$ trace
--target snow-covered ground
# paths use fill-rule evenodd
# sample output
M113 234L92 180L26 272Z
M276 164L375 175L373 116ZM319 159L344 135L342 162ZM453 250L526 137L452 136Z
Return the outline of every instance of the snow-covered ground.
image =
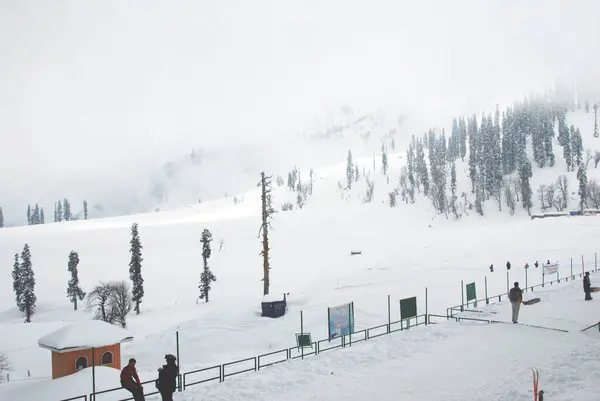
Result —
M387 322L387 295L392 297L392 317L399 318L398 299L417 296L419 313L425 313L424 293L428 287L428 313L444 314L447 307L461 304L461 282L477 282L478 299L483 297L486 276L489 296L506 292L506 260L512 263L509 280L525 283L524 263L529 263L528 285L541 283L541 270L533 267L535 260L560 262L560 277L568 276L572 257L574 273L580 272L582 254L586 271L595 269L600 217L568 217L532 221L522 210L516 216L494 212L493 200L488 202L485 217L465 216L460 222L434 215L429 200L422 198L415 204L388 207L388 193L396 187L405 153L390 154L390 171L387 178L379 172L379 159L362 159L356 161L375 182L375 197L372 203L364 204L364 178L351 191L341 191L337 184L344 181L345 163L315 170L314 189L304 208L276 214L271 235L272 293L288 293L288 315L278 319L261 318L262 274L261 244L257 236L260 223L260 201L258 188L241 195L243 202L235 204L232 197L170 211L105 219L0 229L0 352L6 352L14 368L10 383L0 385L0 399L20 400L27 389L42 401L88 393L92 390L84 371L77 374L68 386L51 380L50 352L38 347L36 340L68 323L93 317L82 308L74 313L66 295L68 254L75 249L80 255L79 276L86 292L101 280L128 280L130 224L137 221L142 242L145 295L141 315L128 317L128 329L134 336L133 342L122 345L122 360L134 356L143 379L153 379L165 353L175 353L176 330L180 338L181 370L185 372L293 346L300 327L300 310L304 316L304 328L315 340L326 339L326 308L354 301L357 331ZM483 346L482 332L489 336L491 359L500 357L514 330L533 333L532 346L552 350L565 334L558 332L539 333L530 327L470 326L454 325L434 326L379 339L362 346L365 354L414 353L420 341L406 341L407 347L391 351L385 344L399 344L400 338L438 338L463 350L447 350L449 362L424 351L413 358L448 368L450 377L475 376L479 379L461 384L474 397L470 384L481 382L485 366L462 366L457 357L475 348L465 338ZM20 252L26 242L30 245L36 278L37 310L32 323L26 325L15 307L10 276L14 254ZM358 349L339 351L294 365L296 369L330 369L335 373L327 378L307 378L298 370L296 385L332 381L331 388L318 396L332 395L342 364L349 366L362 358ZM213 286L210 304L196 303L201 265L200 234L205 227L212 231L214 240L210 265L218 280ZM590 325L598 321L593 312L579 314L577 305L546 309L547 301L533 307L545 312L535 318L545 325L563 327L570 318L574 327ZM519 362L499 361L494 375L508 379L499 391L520 391L518 379L529 375ZM411 369L406 375L424 378L404 382L404 389L421 395L435 379L427 371L394 365L389 371ZM250 380L267 380L280 369L292 369L284 365L241 380L247 399L273 391ZM540 172L535 169L532 187L551 182L565 169L559 157L555 168ZM274 190L274 205L278 208L286 201L295 203L296 194L283 187ZM107 389L120 385L114 372L99 373L97 389ZM573 118L580 119L585 148L592 148L588 114L578 113ZM367 374L369 363L375 365L378 358L368 358L346 376ZM570 352L581 352L576 340L555 358L563 363ZM514 349L525 358L541 358L541 351ZM459 191L469 191L468 174L460 173ZM581 281L575 281L571 298L579 290ZM597 176L597 169L589 168L588 179ZM571 192L576 191L576 182L570 177ZM227 383L214 390L197 391L226 391ZM242 384L235 384L230 391L241 391ZM302 171L303 183L307 183L308 171ZM389 386L402 385L388 377ZM426 349L438 349L435 340ZM576 207L576 193L569 208ZM540 359L550 367L553 360ZM359 249L362 255L349 255ZM487 268L494 263L494 274Z

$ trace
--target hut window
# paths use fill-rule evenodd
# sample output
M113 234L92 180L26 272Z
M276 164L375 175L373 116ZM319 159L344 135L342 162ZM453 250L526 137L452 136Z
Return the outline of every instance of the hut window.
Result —
M113 354L110 352L106 352L102 354L101 359L101 364L104 365L112 365L113 363Z
M88 361L87 357L83 356L79 356L76 360L75 365L76 371L78 371L80 370L88 367Z

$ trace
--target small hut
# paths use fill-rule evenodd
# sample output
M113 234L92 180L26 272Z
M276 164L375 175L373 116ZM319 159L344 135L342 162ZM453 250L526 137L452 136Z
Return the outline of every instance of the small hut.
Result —
M133 337L128 331L99 320L77 322L61 328L43 337L38 340L39 346L52 351L52 379L63 377L75 373L80 370L92 366L100 366L111 367L115 369L121 369L121 355L120 344L127 341L131 341Z
M261 304L262 308L262 316L265 317L277 318L285 315L287 306L286 298L286 294L283 294L283 296L275 295L271 295L269 294L264 296Z

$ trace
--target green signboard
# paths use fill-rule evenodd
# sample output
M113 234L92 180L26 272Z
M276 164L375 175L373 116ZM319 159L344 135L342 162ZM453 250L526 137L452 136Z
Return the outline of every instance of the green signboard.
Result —
M311 335L310 333L306 333L300 334L301 333L296 333L296 342L298 347L312 347L312 342Z
M416 296L411 298L408 298L400 300L400 312L402 320L411 318L417 316L417 300Z
M476 287L475 282L473 282L466 285L466 289L467 303L473 300L475 300L477 299L476 294Z

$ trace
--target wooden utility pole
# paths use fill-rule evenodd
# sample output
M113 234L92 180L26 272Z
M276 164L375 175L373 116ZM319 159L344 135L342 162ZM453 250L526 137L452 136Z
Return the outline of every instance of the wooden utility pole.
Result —
M272 207L272 201L271 194L272 190L271 185L271 176L266 177L264 172L261 172L261 179L260 186L261 184L262 216L262 223L259 232L259 238L262 233L262 249L261 254L263 257L263 295L269 294L270 279L269 276L270 267L269 258L269 241L268 236L269 228L272 228L271 223L272 215L274 211Z

